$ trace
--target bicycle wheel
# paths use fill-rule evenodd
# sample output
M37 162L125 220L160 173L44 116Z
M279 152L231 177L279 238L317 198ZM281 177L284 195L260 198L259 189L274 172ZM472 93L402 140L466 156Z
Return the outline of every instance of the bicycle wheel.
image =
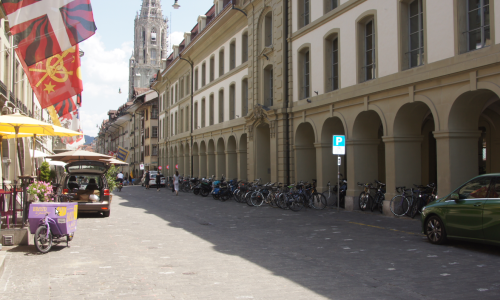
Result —
M379 196L380 195L376 194L374 199L371 202L370 209L372 213L379 204Z
M327 205L332 206L336 206L337 204L337 199L336 194L331 192L326 191L321 194L325 197L325 198L327 202Z
M385 197L386 196L382 195L379 200L378 207L379 212L383 214L383 203L385 199Z
M359 200L359 207L361 211L363 211L368 207L369 201L369 194L368 194L364 191L360 193Z
M321 210L325 208L327 204L327 202L326 197L322 194L313 194L311 199L313 208Z
M306 200L304 195L300 194L294 194L296 195L292 195L291 199L289 199L288 205L291 210L296 212L301 210L304 206L304 204Z
M398 195L391 199L390 205L390 209L393 214L397 216L403 216L408 212L410 203L409 202L407 198L401 195Z
M264 196L259 192L258 192L254 194L256 195L252 195L251 200L252 205L255 206L261 206L263 204L264 200Z
M288 209L287 203L288 201L288 196L285 194L280 194L277 200L277 205L282 209Z
M253 206L252 202L251 204L251 200L252 194L255 192L250 192L252 191L248 192L245 195L245 201L248 206Z
M207 197L210 193L211 192L207 189L201 189L200 191L200 195L203 197Z
M39 227L38 227L35 233L34 240L35 245L38 251L42 253L47 253L51 249L53 241L52 240L52 235L50 231L47 239L47 227L45 226L41 226Z

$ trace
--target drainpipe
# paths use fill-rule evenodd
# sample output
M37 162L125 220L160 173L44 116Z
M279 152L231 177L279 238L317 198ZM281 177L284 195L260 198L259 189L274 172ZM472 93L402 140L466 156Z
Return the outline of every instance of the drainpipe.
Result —
M286 151L285 157L286 181L288 186L290 183L290 151L289 128L289 112L288 114L289 107L289 91L288 76L289 62L288 55L289 47L288 43L289 15L289 1L291 0L285 0L284 16L285 23L284 30L284 36L285 40L284 47L284 51L285 55L284 60L284 75L285 79L284 86L285 91L284 95L285 99L285 131Z

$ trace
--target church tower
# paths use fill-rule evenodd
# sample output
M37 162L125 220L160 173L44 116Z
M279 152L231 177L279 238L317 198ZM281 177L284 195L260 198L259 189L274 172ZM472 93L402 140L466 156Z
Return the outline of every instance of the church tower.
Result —
M134 21L134 51L129 61L130 68L129 81L129 96L131 100L134 94L134 88L149 88L150 84L154 77L161 68L163 59L166 59L167 51L167 34L168 22L166 17L163 17L160 0L142 0L141 10L137 14Z

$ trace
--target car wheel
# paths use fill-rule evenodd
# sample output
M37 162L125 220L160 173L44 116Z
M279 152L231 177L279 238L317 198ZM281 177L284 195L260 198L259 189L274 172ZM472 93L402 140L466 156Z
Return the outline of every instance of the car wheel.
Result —
M442 221L439 217L435 216L432 216L426 220L425 227L425 232L428 239L432 244L439 244L437 245L443 244L446 240L446 231L444 225Z

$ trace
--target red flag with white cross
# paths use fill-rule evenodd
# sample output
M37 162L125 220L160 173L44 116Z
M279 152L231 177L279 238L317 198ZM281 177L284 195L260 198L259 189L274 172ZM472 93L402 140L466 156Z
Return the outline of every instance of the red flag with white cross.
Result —
M30 66L42 60L61 53L95 34L96 28L94 21L90 0L3 0L2 4L7 15L11 32L14 37L14 43L18 45L15 52L25 61L26 65Z

